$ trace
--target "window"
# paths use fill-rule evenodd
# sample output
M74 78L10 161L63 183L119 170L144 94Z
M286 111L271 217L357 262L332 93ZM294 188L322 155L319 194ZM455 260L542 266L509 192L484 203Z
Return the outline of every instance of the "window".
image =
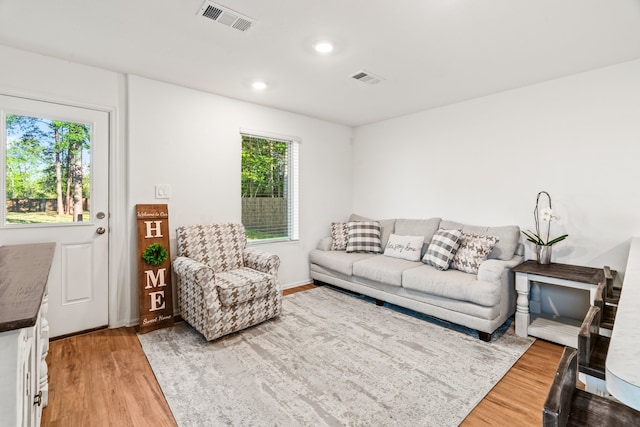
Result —
M5 225L43 224L81 222L90 217L90 186L91 140L92 130L90 124L55 120L48 118L11 114L6 114L4 126L6 131L5 140Z
M298 240L298 175L297 171L298 155L298 143L292 139L278 138L262 135L241 133L242 141L242 157L241 180L242 202L242 222L245 227L248 241L261 242L292 240Z

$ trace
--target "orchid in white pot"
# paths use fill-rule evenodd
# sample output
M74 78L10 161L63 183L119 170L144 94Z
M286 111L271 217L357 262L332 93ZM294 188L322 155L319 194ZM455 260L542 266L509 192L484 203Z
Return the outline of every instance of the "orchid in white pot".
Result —
M553 213L550 194L546 191L542 191L537 194L536 205L534 211L534 215L536 230L535 234L532 230L522 231L528 240L536 245L536 253L538 258L538 262L542 264L549 264L551 256L551 246L567 238L569 234L564 234L552 239L550 237L550 229L552 220L560 218ZM546 196L548 203L548 207L541 207L541 196ZM541 231L541 221L544 224ZM544 226L546 222L546 231Z

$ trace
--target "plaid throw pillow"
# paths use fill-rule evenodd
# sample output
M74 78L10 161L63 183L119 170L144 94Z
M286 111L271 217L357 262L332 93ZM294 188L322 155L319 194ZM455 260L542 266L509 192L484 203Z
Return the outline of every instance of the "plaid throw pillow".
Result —
M459 246L459 242L461 234L461 230L446 230L440 229L434 235L422 260L426 264L434 267L440 270L447 270Z
M331 235L332 239L331 250L333 251L346 250L348 241L348 228L347 223L333 222L331 225Z
M497 243L499 238L495 236L481 235L461 233L460 246L456 252L450 267L457 270L477 275L480 264L485 261Z
M348 223L348 242L346 252L382 253L381 242L381 227L379 221L353 221Z

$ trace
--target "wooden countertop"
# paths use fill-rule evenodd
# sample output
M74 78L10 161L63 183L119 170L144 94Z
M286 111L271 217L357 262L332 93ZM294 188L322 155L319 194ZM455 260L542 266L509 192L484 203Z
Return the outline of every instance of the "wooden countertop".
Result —
M46 287L50 269L55 250L55 243L42 243L38 244L10 245L0 247L0 332L30 327L35 325Z
M584 283L594 284L598 284L604 280L604 273L602 268L595 268L565 264L553 263L544 265L538 264L536 260L529 260L511 269L512 271L517 272L532 274Z

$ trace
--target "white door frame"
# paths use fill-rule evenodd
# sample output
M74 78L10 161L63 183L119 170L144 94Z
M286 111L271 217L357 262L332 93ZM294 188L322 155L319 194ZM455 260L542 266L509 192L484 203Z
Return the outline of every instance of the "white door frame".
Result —
M131 298L125 299L126 303L121 304L119 293L125 296L134 294L125 288L120 289L117 279L122 278L122 283L127 283L132 269L127 264L130 260L130 243L128 238L128 222L126 218L126 205L128 201L128 166L118 170L117 165L127 165L125 135L121 133L120 120L120 108L116 106L107 106L88 103L57 96L54 97L40 93L34 93L27 90L19 90L0 87L0 95L18 97L38 101L96 110L107 113L109 118L108 153L109 164L108 171L109 234L108 301L108 321L109 329L124 326L131 326L131 308L134 303Z

